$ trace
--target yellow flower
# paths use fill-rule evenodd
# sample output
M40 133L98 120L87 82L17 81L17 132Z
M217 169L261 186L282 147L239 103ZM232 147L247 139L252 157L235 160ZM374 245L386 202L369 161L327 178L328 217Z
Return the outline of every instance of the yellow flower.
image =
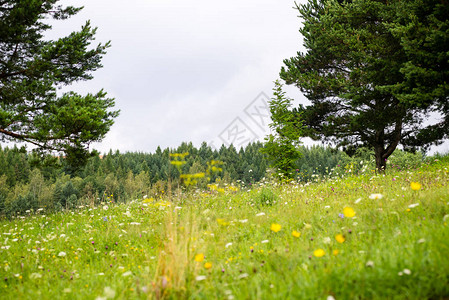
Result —
M301 235L301 233L297 231L293 231L292 234L294 237L299 238Z
M336 249L334 251L333 249L333 254L334 256L338 255L339 251L340 250Z
M230 223L224 219L218 218L216 220L219 225L224 226L228 226Z
M272 223L270 229L274 232L279 232L281 230L282 226L280 224Z
M343 213L345 217L351 218L355 216L355 211L350 207L346 207L343 209Z
M410 185L412 190L417 191L421 189L421 184L417 182L411 182L411 184Z
M204 265L204 268L208 269L212 268L212 263L208 262L207 261Z
M343 235L341 234L337 234L335 238L336 239L338 243L342 243L345 242L345 239Z
M321 257L325 255L325 251L322 249L318 249L314 251L313 254L315 257Z
M204 259L204 254L200 253L201 254L196 254L195 257L194 261L195 260L197 262L202 262Z

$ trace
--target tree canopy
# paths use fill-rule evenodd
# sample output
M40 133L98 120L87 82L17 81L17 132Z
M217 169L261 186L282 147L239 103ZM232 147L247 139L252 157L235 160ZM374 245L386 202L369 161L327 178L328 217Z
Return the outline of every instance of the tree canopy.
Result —
M304 25L300 31L304 38L305 53L299 52L296 57L284 60L285 66L281 69L280 76L288 84L295 84L312 103L308 106L300 106L291 113L302 113L304 135L334 143L350 152L358 147L367 146L375 150L377 169L385 169L385 162L399 144L408 150L427 149L430 145L439 143L448 136L449 128L449 82L448 78L449 50L449 4L440 0L392 0L361 0L347 1L325 0L311 0L307 3L296 6ZM429 122L429 115L435 116L435 122Z
M75 163L83 163L88 153L88 145L92 142L101 140L109 130L119 111L110 111L114 104L114 99L106 97L106 93L102 90L96 93L83 96L71 91L58 96L57 88L77 81L93 79L92 72L103 66L99 63L111 43L99 44L95 47L90 47L95 35L96 28L92 28L88 20L81 30L56 40L45 39L44 32L53 28L45 20L51 18L58 20L66 19L76 14L82 8L64 7L57 5L58 0L2 0L0 5L0 140L23 141L36 145L38 150L63 151L67 157Z
M297 160L301 157L301 153L298 148L300 143L299 139L302 133L301 128L302 126L300 116L299 114L291 114L290 111L292 99L286 97L282 89L282 85L278 80L275 81L274 96L269 102L272 122L268 125L272 129L273 133L268 135L265 139L264 147L260 151L266 154L271 166L277 169L283 177L289 178L293 178L295 174L294 170L297 164Z

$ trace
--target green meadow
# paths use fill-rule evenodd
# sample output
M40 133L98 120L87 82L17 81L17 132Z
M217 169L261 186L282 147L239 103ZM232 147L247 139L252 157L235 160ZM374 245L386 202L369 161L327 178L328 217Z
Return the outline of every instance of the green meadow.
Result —
M132 200L127 204L104 203L95 207L86 206L59 213L49 214L42 208L0 223L0 298L5 299L449 299L449 160L443 157L413 170L387 171L385 175L369 172L359 175L320 179L307 183L296 182L280 183L274 180L266 180L251 188L227 186L206 192L194 190L179 192L169 198Z

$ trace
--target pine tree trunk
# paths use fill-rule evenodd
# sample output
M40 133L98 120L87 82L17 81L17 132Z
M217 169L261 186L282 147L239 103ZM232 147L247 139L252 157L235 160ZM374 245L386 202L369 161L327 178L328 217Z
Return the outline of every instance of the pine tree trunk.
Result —
M377 170L380 174L384 174L385 173L386 165L386 158L384 158L384 154L385 150L384 151L383 147L375 147L375 152L376 168Z

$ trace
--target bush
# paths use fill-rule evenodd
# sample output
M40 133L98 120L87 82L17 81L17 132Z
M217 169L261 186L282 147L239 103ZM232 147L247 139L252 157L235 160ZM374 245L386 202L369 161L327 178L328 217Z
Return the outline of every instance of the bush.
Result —
M263 187L257 195L256 199L256 203L257 205L266 206L270 206L277 202L278 198L277 194L270 188L266 187Z

